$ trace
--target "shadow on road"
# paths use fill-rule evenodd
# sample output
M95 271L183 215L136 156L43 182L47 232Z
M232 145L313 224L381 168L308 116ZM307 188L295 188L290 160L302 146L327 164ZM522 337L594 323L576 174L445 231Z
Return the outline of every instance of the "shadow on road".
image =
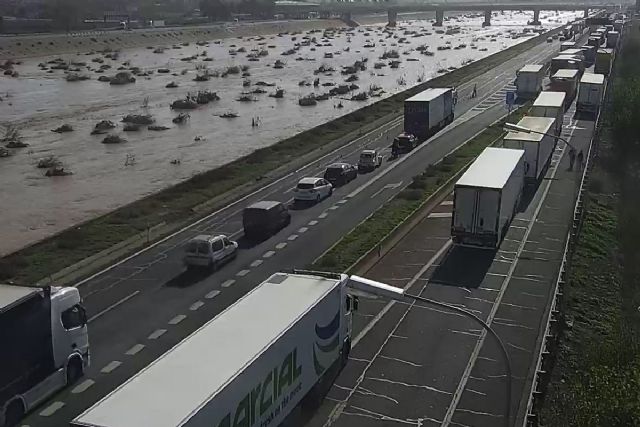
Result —
M207 268L190 268L192 269L185 270L178 275L168 281L164 286L171 287L177 287L182 288L186 287L191 286L203 280L211 274L211 271Z
M444 260L436 269L429 282L445 285L470 288L477 288L482 282L493 261L496 252L493 250L479 249L454 246L445 257Z

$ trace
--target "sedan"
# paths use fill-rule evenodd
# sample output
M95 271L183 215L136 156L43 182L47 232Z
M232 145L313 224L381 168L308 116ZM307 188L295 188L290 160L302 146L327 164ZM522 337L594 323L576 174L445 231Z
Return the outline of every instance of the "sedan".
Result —
M313 177L308 177L300 180L294 191L294 199L296 202L305 201L312 201L317 202L332 195L333 188L332 184L323 178Z
M353 165L346 163L335 163L328 166L324 174L324 179L330 182L334 186L343 185L351 181L357 177L358 173L357 167Z

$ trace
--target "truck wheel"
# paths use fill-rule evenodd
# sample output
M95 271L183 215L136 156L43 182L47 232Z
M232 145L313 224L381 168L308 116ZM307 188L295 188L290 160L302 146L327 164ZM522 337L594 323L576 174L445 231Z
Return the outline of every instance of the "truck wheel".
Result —
M67 365L67 373L66 371L67 385L72 384L79 380L83 373L83 369L81 361L75 356Z
M5 418L5 422L4 427L12 427L17 426L25 415L24 410L23 404L18 400L13 401L8 407L6 411Z
M342 358L341 365L344 367L347 363L351 348L351 343L350 339L348 339L343 343L342 354Z

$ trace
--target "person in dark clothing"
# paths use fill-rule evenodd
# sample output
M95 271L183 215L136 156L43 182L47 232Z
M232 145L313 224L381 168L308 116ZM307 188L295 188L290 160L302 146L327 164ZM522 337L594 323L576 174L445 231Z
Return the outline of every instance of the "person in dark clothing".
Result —
M471 97L474 98L477 96L477 84L474 84L474 85Z
M577 160L579 165L580 170L582 170L584 166L584 157L583 152L584 151L580 150L577 156Z
M572 147L571 146L569 153L569 162L570 160L569 169L570 171L574 169L573 168L575 160L576 152L575 154L575 149Z

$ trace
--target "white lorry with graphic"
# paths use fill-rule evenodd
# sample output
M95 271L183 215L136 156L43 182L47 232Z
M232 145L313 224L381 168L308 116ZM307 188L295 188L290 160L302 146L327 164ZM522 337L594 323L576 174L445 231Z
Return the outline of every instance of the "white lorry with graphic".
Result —
M347 360L351 344L351 313L357 306L357 299L347 294L348 275L317 275L277 273L272 276L74 420L71 426L112 427L138 427L143 426L166 427L188 426L227 427L255 427L278 426L305 396L330 381Z

